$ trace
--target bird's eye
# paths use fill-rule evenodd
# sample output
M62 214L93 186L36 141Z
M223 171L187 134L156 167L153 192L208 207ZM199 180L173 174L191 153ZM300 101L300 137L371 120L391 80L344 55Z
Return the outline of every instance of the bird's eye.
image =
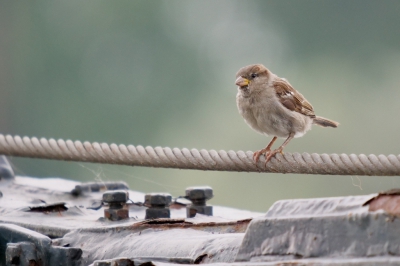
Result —
M251 76L251 78L254 78L258 76L258 74L254 73L252 73Z

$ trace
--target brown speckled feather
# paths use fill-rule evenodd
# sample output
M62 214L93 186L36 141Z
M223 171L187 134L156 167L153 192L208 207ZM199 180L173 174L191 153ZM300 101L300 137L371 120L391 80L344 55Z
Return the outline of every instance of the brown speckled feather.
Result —
M314 118L316 117L313 108L309 102L305 99L303 95L298 92L284 79L280 78L274 82L273 85L275 88L277 96L281 103L288 109L292 111L295 111L304 115Z

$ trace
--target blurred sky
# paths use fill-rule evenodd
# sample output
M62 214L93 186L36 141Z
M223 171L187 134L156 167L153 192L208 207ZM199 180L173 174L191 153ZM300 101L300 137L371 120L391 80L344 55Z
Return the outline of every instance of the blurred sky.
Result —
M400 126L400 2L364 0L254 1L70 1L0 1L0 133L15 135L141 145L233 150L256 150L264 147L271 139L251 131L238 113L235 100L237 89L234 83L237 69L248 64L261 63L280 76L285 78L311 102L317 114L341 122L337 129L315 127L302 138L292 140L285 152L399 154ZM215 198L209 203L265 212L274 201L282 199L366 194L400 186L399 177L318 176L192 171L88 164L17 158L11 160L19 175L43 177L56 176L84 181L103 180L124 180L130 184L131 189L146 192L169 192L175 196L182 195L187 186L208 185L214 188Z

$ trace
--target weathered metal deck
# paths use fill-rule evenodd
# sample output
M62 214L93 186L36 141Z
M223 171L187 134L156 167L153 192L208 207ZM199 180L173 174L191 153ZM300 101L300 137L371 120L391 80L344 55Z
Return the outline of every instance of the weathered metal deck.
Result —
M188 218L191 202L184 198L177 198L161 206L152 206L157 210L168 209L169 218L145 219L149 201L145 202L145 194L130 190L124 182L82 184L74 181L56 178L43 179L15 176L5 157L0 157L0 265L166 265L189 264L238 265L400 265L400 222L398 218L400 197L395 189L387 193L362 196L278 201L265 214L217 206L212 207L213 216L197 214L193 218ZM104 213L115 202L108 200L109 204L105 205L104 195L106 191L112 195L113 191L126 191L130 198L116 207L116 219L112 219ZM118 218L118 210L124 211ZM128 219L124 216L129 210Z

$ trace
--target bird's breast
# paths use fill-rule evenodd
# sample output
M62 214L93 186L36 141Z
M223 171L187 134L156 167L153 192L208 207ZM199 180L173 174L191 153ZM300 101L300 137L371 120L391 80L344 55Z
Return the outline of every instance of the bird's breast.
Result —
M243 97L238 92L237 99L237 104L239 112L242 116L247 124L254 130L262 134L284 138L288 137L291 132L295 133L296 137L303 135L306 131L310 129L312 121L302 114L289 110L282 105L277 98L274 98L275 95L263 95L263 97Z

